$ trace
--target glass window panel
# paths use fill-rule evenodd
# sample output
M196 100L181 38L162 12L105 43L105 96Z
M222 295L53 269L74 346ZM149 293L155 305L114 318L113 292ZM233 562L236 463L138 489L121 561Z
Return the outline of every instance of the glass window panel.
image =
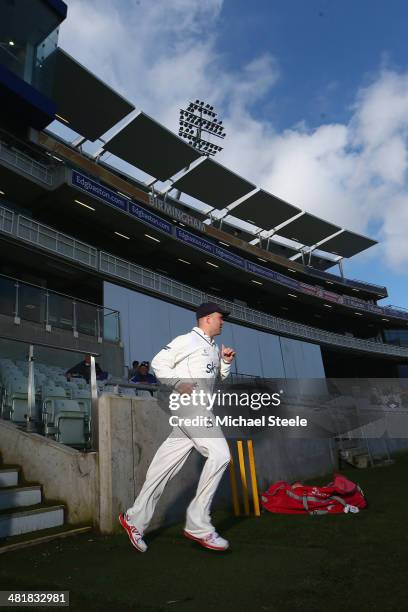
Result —
M80 302L76 302L76 309L77 331L82 333L96 337L98 333L97 307L93 305Z
M109 341L116 342L120 341L119 326L119 313L115 311L110 311L104 308L104 311L100 311L100 315L101 317L103 312L103 335L104 339Z
M41 79L36 79L34 73L35 67L39 68L41 63L48 56L51 49L56 46L58 33L57 29L61 19L53 9L46 3L39 0L14 0L10 2L1 2L0 34L0 63L28 83L37 85L45 93Z
M38 323L44 323L46 316L46 304L45 291L38 288L27 285L19 284L19 289L18 293L19 297L19 305L18 314L22 319Z
M13 316L15 311L15 298L16 292L15 281L8 279L0 278L0 313L4 315Z
M50 293L48 298L49 310L48 322L53 327L73 330L73 304L72 299L61 295Z

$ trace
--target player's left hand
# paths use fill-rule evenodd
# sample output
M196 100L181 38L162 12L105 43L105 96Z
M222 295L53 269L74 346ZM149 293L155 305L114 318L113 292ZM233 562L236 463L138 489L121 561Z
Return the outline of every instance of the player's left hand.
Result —
M232 362L234 358L236 353L235 350L229 347L224 347L223 343L222 345L221 352L222 359L227 363L231 363Z

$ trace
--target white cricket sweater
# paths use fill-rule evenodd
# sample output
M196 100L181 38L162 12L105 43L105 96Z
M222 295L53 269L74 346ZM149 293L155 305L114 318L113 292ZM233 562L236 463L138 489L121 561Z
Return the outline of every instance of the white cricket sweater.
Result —
M175 387L180 382L194 382L198 388L212 389L219 374L222 380L230 374L231 365L221 358L219 349L215 342L198 327L194 327L191 332L177 337L167 345L152 359L151 366L156 376L161 382Z

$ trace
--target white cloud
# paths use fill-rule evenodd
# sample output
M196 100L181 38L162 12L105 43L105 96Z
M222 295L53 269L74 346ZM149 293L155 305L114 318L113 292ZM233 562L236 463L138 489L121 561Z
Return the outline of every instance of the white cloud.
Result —
M408 261L408 249L401 244L408 225L404 206L408 203L407 167L408 123L408 75L381 71L371 85L357 93L355 105L349 123L322 125L312 131L302 124L277 134L273 128L253 119L248 111L246 123L249 129L232 136L229 148L223 156L227 163L273 193L298 206L354 231L366 233L368 227L377 226L381 246L367 253L366 257L380 256L394 271L405 272Z
M390 264L398 269L402 269L407 266L408 258L408 243L407 239L408 219L408 194L402 194L393 198L390 214L385 215L383 230L384 238L386 246L386 251Z
M72 0L69 5L68 17L60 31L60 45L96 74L131 100L138 107L174 129L178 121L178 109L188 98L208 95L212 81L216 77L212 90L212 98L218 103L222 97L223 81L217 56L214 51L215 46L213 33L222 5L222 0L157 0L153 2L114 0Z
M402 133L406 136L408 124L408 74L401 74L383 69L377 80L367 87L361 89L357 96L352 124L354 140L355 144L360 145L369 150L379 146L396 135Z
M178 122L178 110L190 99L202 98L212 103L222 115L227 133L224 150L218 159L253 182L296 205L342 226L364 233L369 225L378 227L384 256L389 265L405 270L408 259L404 227L408 227L408 195L406 179L408 122L408 74L401 74L382 68L375 79L359 91L348 123L323 125L313 130L303 123L279 133L273 124L256 116L256 105L270 95L279 76L278 60L268 53L254 58L238 69L228 69L224 58L217 50L217 29L222 16L222 0L71 0L67 19L60 31L60 44L77 59L129 99L140 109L175 130ZM327 84L328 90L338 85L334 81Z

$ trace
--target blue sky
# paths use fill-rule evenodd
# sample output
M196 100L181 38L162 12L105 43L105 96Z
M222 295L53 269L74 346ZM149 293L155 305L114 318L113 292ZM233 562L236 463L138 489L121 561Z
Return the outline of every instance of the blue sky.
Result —
M60 45L145 112L175 130L177 126L179 107L191 98L202 98L214 104L224 119L228 135L220 161L262 187L298 206L342 226L378 239L380 245L344 263L347 276L387 285L390 297L383 302L408 307L406 286L408 262L408 186L406 173L408 156L408 58L406 52L408 6L401 1L352 0L268 0L153 0L70 0L68 17L60 32Z
M349 111L358 89L374 75L385 60L390 67L406 69L406 34L408 11L406 3L396 0L386 3L382 0L291 0L286 1L256 0L252 6L243 0L226 1L222 7L219 47L226 55L226 62L236 67L249 58L267 51L273 54L279 62L281 77L274 90L273 96L259 107L258 112L267 120L272 117L281 130L305 119L310 126L317 127L323 122L345 122L349 117Z

